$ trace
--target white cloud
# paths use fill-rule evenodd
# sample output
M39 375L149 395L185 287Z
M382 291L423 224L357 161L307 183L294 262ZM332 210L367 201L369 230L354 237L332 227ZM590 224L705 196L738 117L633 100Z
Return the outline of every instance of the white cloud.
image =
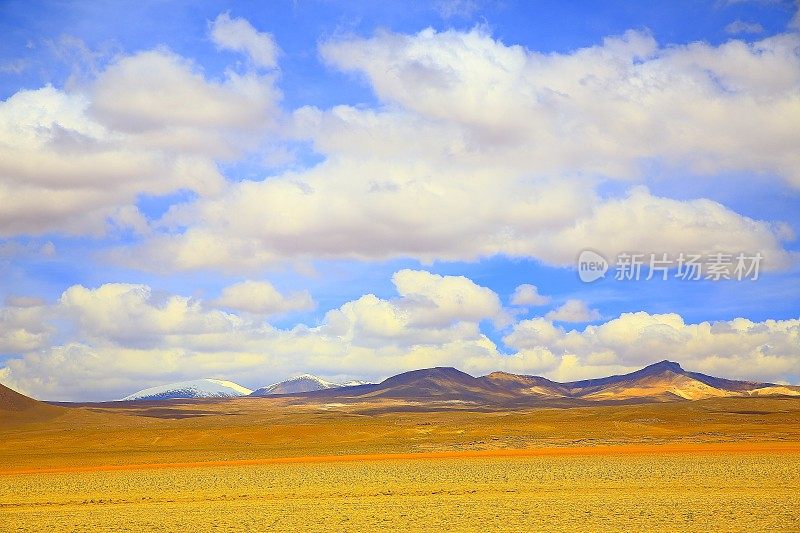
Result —
M604 323L571 331L542 317L516 322L503 340L508 349L500 348L480 331L480 320L493 319L498 310L498 295L464 277L434 275L424 271L400 271L393 278L399 294L390 300L368 294L328 311L318 325L280 329L258 321L206 307L203 302L176 295L160 295L145 285L109 284L93 289L73 285L58 301L48 306L0 308L0 331L11 333L0 337L1 348L12 355L0 372L3 383L43 399L112 399L156 383L212 376L235 380L253 388L299 372L311 372L332 378L380 379L402 371L435 366L454 366L478 376L496 370L542 375L563 381L630 371L665 358L679 361L685 368L730 378L800 381L800 319L753 321L745 319L688 324L677 314L626 313Z
M544 318L550 321L571 322L576 323L594 321L600 319L600 314L598 310L594 309L590 309L584 301L576 299L569 299L562 305L556 309L547 313Z
M0 354L6 354L21 353L35 350L46 347L49 343L53 328L47 323L48 315L48 309L37 299L18 297L7 298L7 306L0 308Z
M312 309L316 304L307 290L283 296L270 282L248 280L224 288L219 298L213 301L211 305L258 314L269 315Z
M557 379L578 379L634 370L662 359L668 359L680 362L684 368L724 377L778 381L789 376L796 382L800 377L800 319L754 321L740 318L729 321L706 322L687 324L679 314L650 314L645 312L623 313L620 317L598 325L588 326L582 330L566 330L540 318L519 322L504 340L508 346L518 349L520 354L536 351L552 354L549 367L542 369L547 375Z
M73 285L47 311L69 332L65 343L53 346L17 344L13 351L20 355L7 363L8 372L4 382L42 398L113 398L158 381L212 375L262 385L293 372L313 371L328 376L371 377L429 365L450 364L456 359L497 354L496 346L480 332L479 321L494 318L501 312L498 295L464 277L435 275L427 272L403 270L393 276L399 297L388 301L368 294L327 312L319 326L300 325L283 330L229 313L205 307L200 301L174 295L157 295L146 285L108 284L92 289ZM41 317L39 323L48 325L48 318Z
M200 301L181 296L170 296L161 301L153 295L151 288L145 285L114 283L107 283L95 289L74 285L63 293L58 303L58 310L76 324L87 338L99 338L132 346L154 345L169 336L199 335L204 336L230 332L244 325L244 321L235 315L216 310L204 311Z
M397 305L399 309L407 313L409 326L442 327L457 321L478 322L483 319L496 318L501 314L502 309L499 297L490 289L479 286L464 276L442 276L423 271L405 269L394 274L392 280L401 298Z
M335 68L363 73L382 103L374 108L339 106L326 110L303 107L281 122L274 76L227 71L222 79L208 78L198 65L163 48L120 57L77 93L50 88L18 92L0 105L0 235L62 233L98 235L119 228L147 236L138 256L126 248L111 256L133 266L174 270L214 268L248 273L276 263L300 263L320 258L452 260L472 260L497 254L534 258L553 265L571 265L578 250L589 246L611 256L626 250L673 252L690 250L763 253L767 269L784 267L794 259L781 248L787 226L754 220L708 200L672 200L632 186L648 179L645 165L655 162L679 184L683 173L757 172L753 179L772 179L776 174L797 185L800 162L794 141L800 135L798 34L786 33L749 44L735 40L716 46L701 43L662 47L647 33L629 32L595 46L560 54L544 54L505 44L478 29L467 32L426 30L412 36L383 32L368 39L349 37L322 44L321 55ZM284 173L261 181L225 182L216 165L261 147L272 126L295 138L311 140L326 160L312 168ZM256 63L269 64L268 35L256 32L246 21L221 14L210 28L219 44L252 54ZM200 198L174 207L156 224L134 207L139 195L161 196L179 191L194 191ZM595 192L608 179L632 182L627 197L601 197Z
M540 306L548 304L552 298L542 295L538 292L538 288L534 285L528 284L523 284L516 287L516 288L510 299L510 303L513 305L524 306Z
M228 71L226 79L220 82L206 79L192 62L166 50L157 49L122 58L107 68L94 83L90 95L90 113L108 127L118 131L138 133L165 130L189 137L193 134L218 134L227 130L257 132L270 123L275 114L276 92L272 85L272 78L248 73L241 75Z
M557 264L571 264L577 256L577 251L589 248L597 249L610 259L622 252L665 253L676 258L681 252L726 253L745 252L749 254L761 253L764 258L763 267L774 269L786 267L796 260L796 254L782 250L781 241L793 238L790 228L786 225L754 220L736 213L716 202L703 199L683 201L654 196L642 187L631 190L626 198L609 200L599 204L569 227L552 232L543 239L529 244L541 256Z
M763 252L766 268L781 268L795 261L782 245L790 233L785 225L747 218L716 202L702 199L677 200L651 194L637 183L648 182L648 168L655 164L677 190L688 174L694 180L730 171L751 172L768 187L784 187L775 177L800 186L800 161L794 140L800 136L800 59L796 52L800 36L785 33L750 44L734 40L716 47L702 43L660 48L650 34L634 32L604 40L602 44L564 54L543 54L498 42L480 30L467 32L426 30L413 36L383 32L370 39L349 38L325 43L320 50L331 66L364 74L382 103L375 108L340 106L327 110L304 107L292 114L293 135L310 140L326 160L312 168L280 174L260 182L244 182L230 186L223 195L174 208L161 223L161 232L143 246L140 252L167 269L217 268L232 271L255 271L265 265L325 258L376 260L411 257L420 260L472 260L497 254L538 259L550 265L572 265L578 252L588 246L612 257L621 251L668 252L692 251ZM601 196L595 192L610 179L630 182L626 196Z
M207 80L191 62L165 50L159 49L121 57L80 90L64 91L49 86L36 90L21 90L0 103L0 236L42 234L47 232L99 235L111 228L131 228L140 233L146 232L148 222L133 204L140 195L160 196L183 190L205 195L220 192L224 182L215 161L238 156L255 147L274 121L278 96L271 77L230 73L223 81Z
M219 48L245 53L256 66L267 68L275 68L277 64L278 47L270 33L259 32L246 20L242 18L231 18L229 13L222 13L211 23L211 38Z
M437 180L432 169L425 180L403 179L402 172L411 170L379 161L323 165L303 174L236 185L219 197L173 209L164 222L170 226L190 228L184 232L162 233L146 242L135 256L123 250L116 259L148 269L151 265L181 269L219 268L231 271L252 271L269 264L323 257L368 260L409 257L425 260L473 260L498 254L514 257L535 257L551 265L572 266L580 250L592 247L611 259L624 250L676 254L688 251L762 254L764 269L784 268L795 260L790 252L783 251L781 242L792 236L787 226L749 219L709 200L680 201L651 195L646 189L633 189L626 198L599 201L575 184L529 185L522 190L513 185L508 189L487 184L488 176L465 174L451 181ZM377 174L384 179L378 183L369 178ZM148 257L148 262L137 262L137 257Z
M480 142L483 153L507 151L539 170L603 173L614 177L629 177L638 174L637 166L644 157L687 164L699 171L714 172L737 169L779 173L798 187L797 155L790 140L797 135L797 84L800 79L800 58L796 51L800 36L787 33L749 44L735 40L716 46L700 43L660 48L650 34L630 31L619 37L606 38L601 45L562 54L543 54L499 42L480 30L439 32L429 29L414 35L379 33L370 39L348 38L328 42L322 46L323 57L339 69L364 73L381 100L437 121L460 126L467 139Z

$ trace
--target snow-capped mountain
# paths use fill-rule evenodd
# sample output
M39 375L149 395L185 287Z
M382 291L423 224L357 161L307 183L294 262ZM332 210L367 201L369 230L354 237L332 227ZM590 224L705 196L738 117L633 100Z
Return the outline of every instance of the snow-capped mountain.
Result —
M202 398L226 398L244 396L251 394L251 390L228 380L210 379L199 379L197 380L178 382L144 389L125 397L121 401L140 400L156 400Z
M351 380L341 384L341 387L348 387L364 385L368 385L372 384L371 382L360 380Z
M365 384L365 382L357 381L349 381L343 384L328 381L313 375L307 374L303 375L255 390L251 395L254 396L264 396L280 394L289 394L300 393Z

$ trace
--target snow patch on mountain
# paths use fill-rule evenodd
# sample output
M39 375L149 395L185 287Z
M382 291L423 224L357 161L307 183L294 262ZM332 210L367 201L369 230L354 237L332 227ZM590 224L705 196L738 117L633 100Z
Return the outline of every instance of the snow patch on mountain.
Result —
M310 374L304 374L297 377L283 381L256 390L251 394L254 396L264 396L282 394L290 394L310 392L321 390L353 386L366 384L366 382L355 380L344 383L340 383L332 382Z
M217 379L200 379L196 380L178 382L144 389L125 397L121 401L142 400L156 400L202 398L227 398L245 396L251 394L252 390L230 381Z

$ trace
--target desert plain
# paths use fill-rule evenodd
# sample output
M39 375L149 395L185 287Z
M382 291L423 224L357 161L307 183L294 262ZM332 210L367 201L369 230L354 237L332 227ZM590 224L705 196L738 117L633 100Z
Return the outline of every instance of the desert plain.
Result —
M662 403L501 409L456 402L424 402L379 399L352 403L310 398L279 397L64 405L39 404L0 414L0 531L266 531L270 530L321 531L425 530L430 531L589 531L612 530L718 531L800 531L800 398L726 398Z

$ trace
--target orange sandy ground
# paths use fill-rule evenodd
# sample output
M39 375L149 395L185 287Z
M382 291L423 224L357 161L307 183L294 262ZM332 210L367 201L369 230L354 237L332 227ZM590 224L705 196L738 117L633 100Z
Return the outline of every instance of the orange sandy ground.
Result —
M0 470L0 475L93 472L183 468L190 468L305 463L319 463L462 458L466 459L487 458L525 457L609 456L613 455L708 454L775 454L800 453L800 442L730 442L726 443L708 443L650 444L607 446L603 445L591 446L553 447L526 449L503 449L472 451L453 451L404 453L301 456L222 461L203 461L114 465L72 466L68 467L8 469Z
M98 406L0 414L0 531L270 531L576 531L800 531L800 400L750 398L664 404L600 406L590 408L503 410L422 406L384 402L357 405L294 403L287 400L170 403L166 405Z

